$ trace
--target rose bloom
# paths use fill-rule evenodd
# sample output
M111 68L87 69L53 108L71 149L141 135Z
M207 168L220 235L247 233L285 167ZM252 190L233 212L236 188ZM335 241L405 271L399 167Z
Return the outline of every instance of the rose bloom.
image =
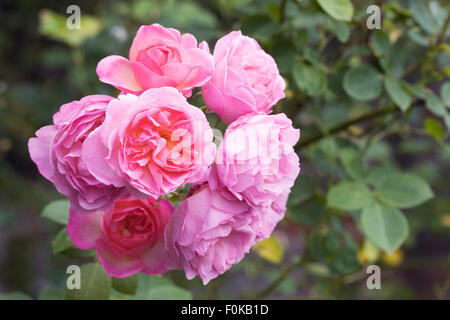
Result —
M166 248L169 256L167 265L169 269L184 269L187 279L192 279L197 275L201 277L203 284L207 284L212 279L225 272L234 264L239 262L256 242L269 236L276 224L283 216L284 212L277 212L270 207L254 208L245 202L238 199L224 188L212 189L208 183L200 186L194 186L192 194L178 205L166 230Z
M106 210L88 214L79 214L71 206L67 230L70 238L77 247L84 250L96 249L100 261L104 268L110 276L121 278L130 276L138 272L149 274L161 274L167 271L166 267L167 257L164 244L164 231L173 211L173 205L165 199L158 200L151 198L143 200L130 197L129 198L117 200L112 207Z
M202 87L203 98L208 108L217 113L224 122L229 124L240 116L246 114L270 113L272 106L285 96L284 92L285 84L279 73L277 66L273 58L262 50L256 40L242 35L240 31L234 31L219 39L214 48L215 71L210 81Z
M81 158L81 150L85 140L93 130L100 126L104 119L107 106L112 97L101 95L93 95L85 97L79 101L74 101L64 105L60 109L53 117L54 124L39 129L36 133L36 138L29 139L28 146L31 158L36 164L41 174L53 183L59 192L67 196L76 212L84 213L104 209L112 205L115 199L127 196L126 188L116 187L110 184L98 181L88 170L86 164Z
M268 115L243 116L239 118L228 127L224 135L224 139L218 148L215 165L220 182L230 190L237 198L246 200L250 205L269 205L280 197L287 197L300 171L299 159L293 147L299 139L300 131L292 127L292 122L286 115L282 114Z
M190 96L193 88L201 86L210 79L214 66L213 59L209 52L206 42L202 42L198 48L197 41L193 35L188 33L181 35L178 30L164 27L158 24L153 24L149 26L141 26L136 34L129 52L129 59L116 55L109 56L101 60L96 68L100 81L110 84L127 93L139 93L147 89L167 86L179 89L186 97Z
M171 192L187 183L194 183L201 179L214 159L216 148L212 141L213 134L204 114L200 109L189 104L180 92L173 88L159 88L147 90L139 96L128 94L111 101L108 107L104 123L90 135L83 146L82 157L89 169L98 180L118 186L126 186L132 195L139 197L143 195L157 197Z

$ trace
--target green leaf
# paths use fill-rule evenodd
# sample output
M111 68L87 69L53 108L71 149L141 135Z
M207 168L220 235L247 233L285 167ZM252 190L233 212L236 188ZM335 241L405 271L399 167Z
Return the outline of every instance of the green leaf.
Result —
M50 287L47 287L41 292L39 296L39 300L64 300L65 295L64 292L64 291L54 288Z
M402 213L397 209L382 205L378 203L373 203L362 210L361 220L362 230L369 240L377 246L390 254L398 248L405 241L408 234L408 224L407 220Z
M32 298L28 295L24 293L17 291L13 292L5 293L0 293L0 300L32 300Z
M392 78L386 77L384 81L385 88L388 93L390 97L394 102L402 111L406 111L410 106L412 102L412 98L408 91L403 86L401 81Z
M364 174L364 168L361 156L358 151L352 148L345 148L340 150L340 158L345 170L350 177L356 180L363 178Z
M432 94L428 94L426 98L426 107L434 114L441 117L445 116L447 112L443 103L436 95Z
M441 97L443 101L447 107L450 107L450 81L446 81L448 82L443 83L441 87L440 94L441 92Z
M433 36L438 30L438 26L437 22L429 10L421 0L410 1L410 8L413 18L422 29Z
M337 36L338 40L342 43L346 43L348 40L350 36L350 29L347 23L343 21L339 21L332 19L330 19L332 24L331 25L331 31Z
M297 61L294 65L293 70L293 76L296 83L300 90L304 91L304 93L310 96L317 96L325 92L327 85L327 81L325 73L321 70L313 66L309 66L301 61Z
M376 197L383 202L388 205L399 208L412 208L432 198L433 197L433 193L426 181L419 177L410 174L394 173L388 177L376 188L375 193Z
M131 299L146 300L188 300L192 299L192 293L186 290L175 285L167 278L160 276L150 276L139 273L138 276L138 285L136 293Z
M257 252L259 256L260 256L266 260L275 264L280 264L284 256L284 250L278 240L273 236L272 236L264 240L258 242L253 246L253 250Z
M62 228L64 229L61 229L53 240L52 243L52 248L53 254L58 254L70 249L76 248L75 246L69 237L66 228Z
M425 129L427 133L433 137L438 140L442 140L446 131L440 122L432 118L427 118L425 121Z
M368 183L376 188L378 188L384 181L386 179L395 172L393 169L386 167L376 167L370 169L366 178L366 179Z
M364 185L358 182L342 181L336 185L332 186L328 192L327 197L327 206L332 207L338 208L344 210L355 210L362 209L372 201L372 197L369 189Z
M68 223L70 204L71 203L67 200L57 200L50 203L43 209L42 213L42 217L44 217L54 222L62 225L66 225Z
M294 221L300 225L316 225L320 223L326 214L326 205L325 200L318 196L313 196L313 197L302 203L297 206L291 208L286 211L292 219Z
M66 299L71 300L106 300L109 298L111 291L111 279L103 268L99 263L88 263L80 266L80 275L81 285L80 289L66 289Z
M354 10L351 0L317 0L319 4L325 12L336 20L351 21L353 16Z
M372 67L368 65L362 65L355 68L351 69L347 71L344 77L344 88L348 95L357 100L365 101L374 99L374 98L378 97L382 90L382 78L379 72Z
M314 178L310 176L305 174L298 177L295 182L291 190L288 201L287 206L290 207L294 207L311 198L314 194L317 186L317 182Z
M392 51L392 46L389 40L387 33L381 30L377 30L372 33L372 35L370 39L373 49L378 57L380 64L385 72L388 70L388 62L390 57L391 49Z
M135 293L136 293L138 282L137 284L138 277L137 279L137 275L135 275L125 278L118 278L112 277L112 287L118 291L125 294L129 294L131 295Z

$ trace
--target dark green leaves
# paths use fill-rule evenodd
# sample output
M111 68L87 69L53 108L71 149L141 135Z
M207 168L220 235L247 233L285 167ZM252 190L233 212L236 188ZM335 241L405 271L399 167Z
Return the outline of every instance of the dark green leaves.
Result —
M374 202L366 207L362 212L361 223L363 231L370 241L388 253L391 253L397 249L406 239L408 232L408 224L406 219L402 213L397 209L379 204Z
M427 183L422 179L414 175L399 173L395 173L390 175L385 179L383 181L375 191L377 198L389 205L398 208L410 208L418 205L432 198L433 197L433 193Z
M312 65L308 65L301 61L297 61L294 66L293 71L293 76L296 83L300 90L301 90L306 94L312 96L316 96L320 95L326 91L327 83L326 74L321 70Z
M357 100L365 101L374 99L374 98L378 97L382 90L382 78L380 74L372 66L366 65L362 65L352 69L351 69L345 74L344 79L344 88L348 95Z
M135 293L137 288L138 283L138 279L137 275L133 275L133 276L125 278L117 278L113 277L112 280L112 287L118 291L125 294L129 294L131 295Z
M54 222L59 224L66 225L68 221L69 214L70 202L67 200L57 200L50 203L44 208L42 212L42 216Z
M345 148L340 151L340 158L344 168L351 178L358 180L364 177L364 169L363 164L360 153L356 150L351 148Z
M351 0L317 0L319 4L325 12L336 20L351 21L353 16L354 10Z
M108 299L110 295L111 291L111 279L103 268L99 263L90 263L80 266L80 278L81 284L80 289L66 289L66 299L71 300L99 300Z
M327 195L327 206L333 207L344 210L356 210L361 209L372 201L372 197L368 188L363 184L356 182L342 181L330 189Z
M74 249L75 247L68 235L66 227L60 230L60 231L57 235L52 242L52 248L53 254L58 254L63 252L69 249Z

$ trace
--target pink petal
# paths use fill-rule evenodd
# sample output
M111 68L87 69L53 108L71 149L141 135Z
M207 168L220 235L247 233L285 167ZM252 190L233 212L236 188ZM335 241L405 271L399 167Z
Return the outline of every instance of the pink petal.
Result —
M142 90L135 78L130 66L130 62L126 58L116 55L112 55L102 59L97 66L96 72L99 77L100 81L110 84L119 89L128 92L138 92Z
M86 164L87 168L92 175L101 182L107 185L113 185L117 187L121 187L126 185L125 179L118 175L108 164L105 158L107 157L108 151L101 138L101 127L99 127L93 131L84 142L82 146L81 155L82 161Z
M87 214L83 214L77 213L71 206L67 230L68 234L74 244L79 248L85 250L91 249L95 247L95 242L100 236L102 213L98 212Z
M150 47L156 44L161 44L165 43L169 44L178 42L181 38L180 34L177 30L169 28L165 28L158 24L153 24L149 26L141 26L137 32L130 49L129 56L130 61L136 61L140 51L145 50Z
M121 278L129 277L130 276L141 271L144 267L144 265L140 258L129 258L121 256L112 246L107 239L100 238L95 242L96 246L98 257L102 265L110 277L111 276Z
M147 68L141 63L136 61L131 61L131 68L137 81L142 87L146 89L153 88L158 88L166 86L172 87L176 87L176 82L169 78L168 77L159 75Z
M51 156L51 144L53 139L57 132L54 126L50 125L51 126L45 126L40 129L36 132L36 138L30 138L28 142L28 147L31 159L35 162L37 166L40 173L46 178L52 181L52 179L55 173L55 169L52 163Z

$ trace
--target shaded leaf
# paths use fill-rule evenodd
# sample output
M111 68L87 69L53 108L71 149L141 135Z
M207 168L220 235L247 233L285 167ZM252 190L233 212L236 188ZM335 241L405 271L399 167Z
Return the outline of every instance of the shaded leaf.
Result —
M408 91L403 86L401 81L392 78L386 77L384 81L385 88L391 98L394 102L402 111L406 111L410 106L412 102L412 98Z
M344 88L348 95L357 100L365 101L374 99L374 98L378 97L382 90L382 83L381 74L372 67L368 65L361 65L346 72L344 79Z
M135 275L125 278L120 278L112 277L112 287L118 291L125 294L129 294L131 295L135 293L136 293L138 283L137 282L137 275Z

